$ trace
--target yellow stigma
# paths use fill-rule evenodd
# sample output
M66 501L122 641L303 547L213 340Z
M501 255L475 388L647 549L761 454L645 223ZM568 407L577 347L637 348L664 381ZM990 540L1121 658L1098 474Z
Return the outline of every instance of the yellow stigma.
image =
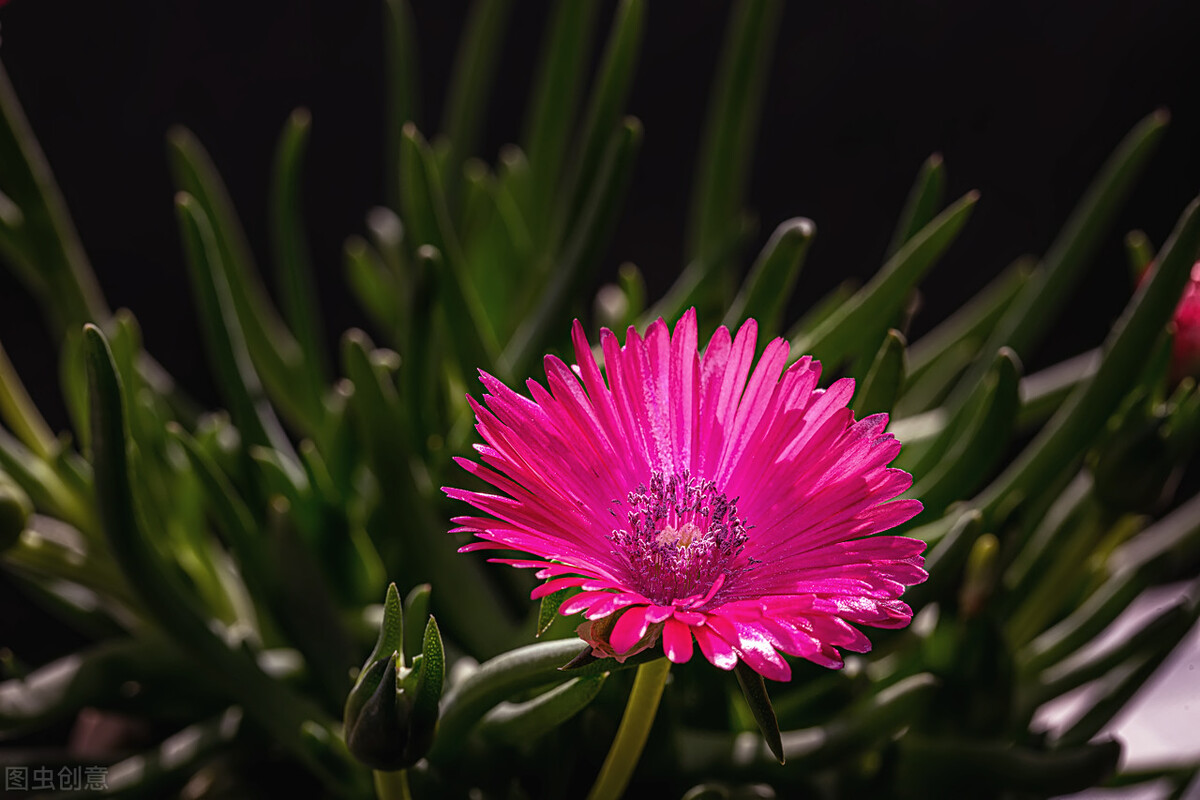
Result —
M669 525L656 534L655 538L657 544L673 544L680 548L685 548L691 545L697 535L701 533L700 529L693 522L686 522L679 529Z

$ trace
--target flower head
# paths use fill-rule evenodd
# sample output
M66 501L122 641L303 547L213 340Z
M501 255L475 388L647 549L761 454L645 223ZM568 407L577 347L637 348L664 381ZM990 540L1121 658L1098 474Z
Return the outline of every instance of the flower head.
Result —
M625 657L661 639L666 656L676 664L691 659L695 646L717 667L731 670L739 659L766 677L787 681L791 670L781 651L832 668L843 664L837 647L864 653L871 645L854 624L891 628L906 626L913 612L899 598L906 586L925 580L921 540L877 534L912 518L922 508L917 500L895 498L912 484L909 474L887 466L900 451L882 413L856 421L847 406L855 384L847 378L819 390L820 364L805 356L788 367L788 344L780 338L769 343L752 372L758 325L751 319L735 335L721 327L700 354L695 313L689 310L671 333L661 318L641 337L630 327L624 347L608 329L600 333L606 373L602 374L578 321L572 330L576 366L546 356L546 386L529 380L527 398L483 372L484 403L469 398L484 444L476 446L483 463L459 458L461 466L498 490L500 495L446 487L445 492L489 515L457 517L458 528L482 539L461 549L518 550L536 557L495 561L539 570L534 599L568 587L582 589L560 606L563 614L585 613L580 632L598 655Z

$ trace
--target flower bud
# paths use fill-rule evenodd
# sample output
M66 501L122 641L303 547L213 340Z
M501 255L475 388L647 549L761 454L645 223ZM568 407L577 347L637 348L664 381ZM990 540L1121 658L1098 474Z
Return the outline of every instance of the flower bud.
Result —
M429 617L422 643L422 653L414 658L410 667L405 667L403 648L403 614L396 586L392 584L388 590L379 640L364 666L346 701L343 720L347 747L358 760L375 770L394 771L412 766L427 753L434 739L444 676L444 657L440 635L434 617Z

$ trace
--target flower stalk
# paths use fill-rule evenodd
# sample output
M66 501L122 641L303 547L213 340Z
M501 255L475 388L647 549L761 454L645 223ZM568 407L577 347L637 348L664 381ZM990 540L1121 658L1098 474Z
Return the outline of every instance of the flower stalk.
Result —
M623 795L639 760L655 718L670 669L671 661L662 658L640 665L618 731L596 781L588 795L588 800L616 800Z

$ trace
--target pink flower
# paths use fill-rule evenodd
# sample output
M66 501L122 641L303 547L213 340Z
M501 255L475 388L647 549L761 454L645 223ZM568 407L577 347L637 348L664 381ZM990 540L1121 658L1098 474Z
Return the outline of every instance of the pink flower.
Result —
M599 655L628 656L660 640L668 659L686 663L698 648L713 665L729 671L739 659L767 678L789 680L792 671L781 652L835 668L843 664L837 647L864 653L871 645L854 624L897 629L910 622L912 610L899 599L906 586L924 581L922 540L875 535L912 518L922 507L917 500L894 498L911 486L911 475L886 466L901 450L881 413L856 422L848 404L854 381L842 378L825 390L817 388L820 364L804 356L789 367L786 340L770 341L752 373L758 325L749 319L735 335L722 326L700 355L694 309L671 332L661 318L641 338L631 327L623 348L610 330L600 332L608 382L596 364L580 323L573 325L574 368L553 356L545 357L546 386L528 380L530 400L483 372L484 404L469 397L484 444L476 446L483 463L459 458L460 465L501 492L495 495L445 487L448 496L469 503L489 516L458 516L457 527L482 539L461 549L521 550L535 558L493 560L535 570L546 582L531 593L535 599L565 588L581 588L560 607L563 614L585 613L581 632Z

